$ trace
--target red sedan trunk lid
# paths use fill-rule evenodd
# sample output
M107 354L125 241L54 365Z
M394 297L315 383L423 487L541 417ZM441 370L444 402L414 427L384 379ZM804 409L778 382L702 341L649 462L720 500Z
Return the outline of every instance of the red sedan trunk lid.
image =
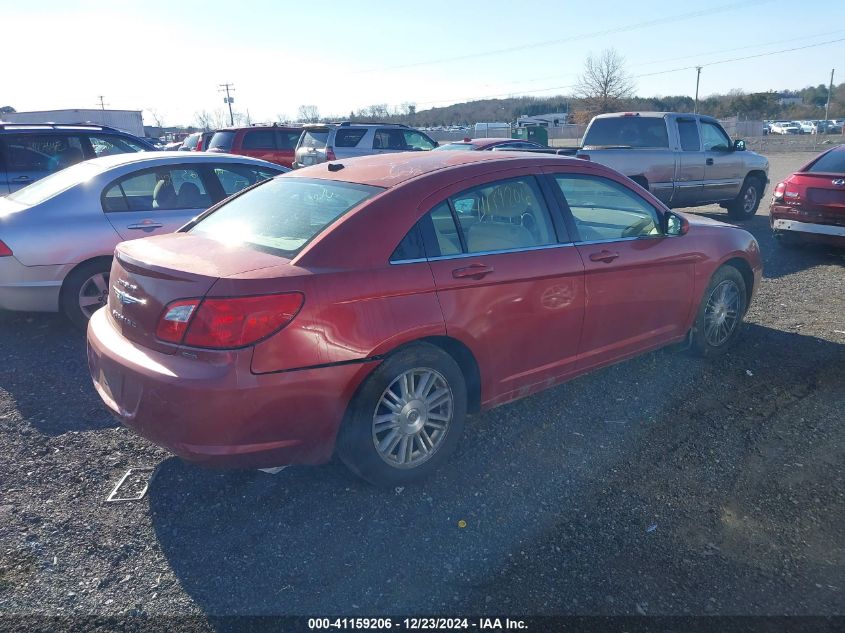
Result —
M226 245L214 240L183 233L177 233L120 243L116 249L111 273L108 312L115 327L128 339L159 351L173 353L178 346L160 341L155 336L156 328L166 306L177 299L202 298L218 279L254 270L275 266L287 261L279 257L243 247Z
M841 174L814 172L799 172L788 178L786 190L788 192L786 200L789 206L800 208L805 221L826 224L845 225L845 175ZM797 194L797 199L789 194Z

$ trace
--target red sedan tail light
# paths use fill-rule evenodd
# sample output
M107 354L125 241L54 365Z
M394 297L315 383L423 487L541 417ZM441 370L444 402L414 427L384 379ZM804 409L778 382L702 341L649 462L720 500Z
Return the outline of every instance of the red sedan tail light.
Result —
M786 186L785 182L780 182L776 187L773 194L774 201L779 201L783 199Z
M0 257L12 256L13 254L12 250L0 239Z
M176 344L183 343L188 346L216 349L232 349L251 345L281 329L295 317L304 302L304 296L299 293L284 293L280 294L227 298L190 299L174 301L167 306L157 327L156 334L159 339Z
M329 146L327 146L326 151L326 160L328 161L332 161L336 160L336 155L333 148Z

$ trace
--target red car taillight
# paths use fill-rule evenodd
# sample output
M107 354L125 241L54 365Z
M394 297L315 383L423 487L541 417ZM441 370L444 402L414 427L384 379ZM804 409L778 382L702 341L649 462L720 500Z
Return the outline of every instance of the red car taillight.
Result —
M328 161L332 161L336 160L336 155L332 147L328 146L326 148L326 160Z
M0 239L0 257L12 256L13 254L12 250Z
M299 293L278 294L229 298L216 298L179 300L168 304L157 327L156 334L158 338L168 342L212 349L232 349L253 344L279 330L294 318L302 306L305 297Z

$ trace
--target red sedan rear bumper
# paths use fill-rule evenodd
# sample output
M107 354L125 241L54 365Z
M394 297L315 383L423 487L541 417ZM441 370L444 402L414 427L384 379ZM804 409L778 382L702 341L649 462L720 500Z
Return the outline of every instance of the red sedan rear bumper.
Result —
M320 464L331 458L337 432L352 394L377 361L257 375L250 371L252 349L219 352L215 362L162 353L140 346L125 338L113 327L103 309L91 318L88 330L88 364L95 387L108 407L122 423L144 437L187 460L210 466L257 468L294 464Z
M820 212L810 212L784 205L772 204L770 208L770 224L774 232L793 235L809 242L827 243L836 246L845 247L845 213Z

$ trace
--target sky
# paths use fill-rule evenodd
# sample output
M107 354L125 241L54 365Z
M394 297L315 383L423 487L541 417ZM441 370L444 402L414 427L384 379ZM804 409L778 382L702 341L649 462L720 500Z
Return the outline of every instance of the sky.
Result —
M662 0L583 2L536 0L525 2L498 0L357 1L161 0L40 0L36 2L0 0L0 56L6 70L0 89L0 105L11 105L19 111L96 107L101 94L108 108L144 110L145 124L152 124L152 111L167 125L195 125L197 111L222 112L225 106L218 84L234 83L235 108L255 122L295 118L300 105L315 104L322 115L344 116L369 104L414 102L419 110L480 98L518 96L550 96L571 93L588 55L613 47L623 56L639 96L695 94L696 66L701 65L701 96L738 89L748 92L799 88L826 83L838 61L836 83L845 82L845 3L837 0L806 0L799 5L786 0L693 3Z

